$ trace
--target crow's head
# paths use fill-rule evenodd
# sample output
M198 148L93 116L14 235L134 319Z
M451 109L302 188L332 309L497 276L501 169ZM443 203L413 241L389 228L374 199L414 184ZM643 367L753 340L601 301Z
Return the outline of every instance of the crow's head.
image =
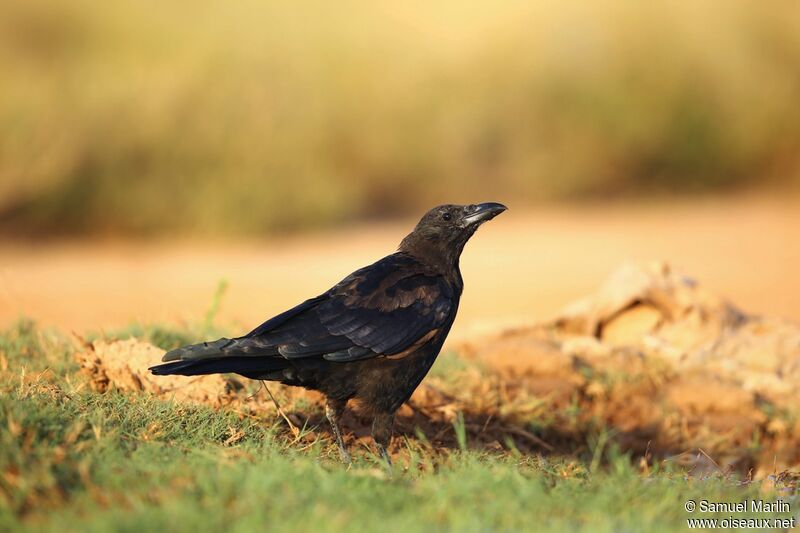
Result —
M399 249L437 262L444 261L450 264L456 264L465 244L481 224L495 217L507 209L503 204L492 202L464 205L444 205L433 208L424 215L415 228L402 242Z

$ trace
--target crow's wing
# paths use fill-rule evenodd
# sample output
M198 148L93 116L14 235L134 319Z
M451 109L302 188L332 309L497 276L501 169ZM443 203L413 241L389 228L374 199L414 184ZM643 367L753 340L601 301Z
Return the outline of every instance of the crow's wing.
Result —
M315 298L310 299L272 318L265 322L246 336L234 339L222 338L215 341L203 342L174 349L166 353L162 358L162 362L185 361L211 359L229 356L279 356L277 345L271 345L267 342L262 343L258 342L262 335L266 337L268 332L277 330L281 326L297 319L325 299L327 295L322 295Z
M429 273L415 260L404 254L395 254L376 264L356 272L332 289L331 298L320 304L316 311L321 323L331 335L345 337L356 346L369 350L374 354L391 356L402 353L434 335L448 320L455 311L456 304L452 289L441 276ZM325 354L325 359L341 361L352 360L345 354Z
M456 303L452 289L441 276L433 274L412 257L402 253L396 253L353 273L327 292L269 320L244 337L198 345L207 347L190 354L186 351L193 347L182 348L183 353L165 356L165 361L234 356L281 356L287 359L322 357L331 361L345 362L379 356L400 356L428 340L445 324L455 311Z

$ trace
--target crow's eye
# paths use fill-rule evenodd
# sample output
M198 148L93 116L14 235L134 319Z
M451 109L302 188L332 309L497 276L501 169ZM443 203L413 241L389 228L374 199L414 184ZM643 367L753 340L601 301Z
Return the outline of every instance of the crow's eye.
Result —
M446 221L447 221L451 220L452 216L449 212L446 212L442 214L442 219Z

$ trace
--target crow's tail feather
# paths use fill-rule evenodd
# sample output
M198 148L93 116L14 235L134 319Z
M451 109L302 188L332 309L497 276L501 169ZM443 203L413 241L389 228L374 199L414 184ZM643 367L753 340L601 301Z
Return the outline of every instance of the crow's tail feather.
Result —
M220 373L236 373L242 375L248 375L265 374L286 368L289 364L287 360L281 358L263 357L235 357L208 358L197 360L189 360L170 362L148 368L153 375L179 375L190 376Z
M235 342L233 339L222 338L216 341L207 342L186 346L171 350L164 355L163 360L164 362L206 359L219 357L223 354L222 350Z

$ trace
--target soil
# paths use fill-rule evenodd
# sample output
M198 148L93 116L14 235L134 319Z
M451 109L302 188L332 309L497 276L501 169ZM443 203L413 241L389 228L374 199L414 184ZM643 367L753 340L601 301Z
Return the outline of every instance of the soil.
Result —
M592 292L620 263L665 260L675 268L692 274L710 291L725 296L752 313L800 320L800 244L800 196L782 198L748 197L640 204L608 204L521 210L509 200L510 210L482 228L468 245L461 261L466 287L451 340L456 341L506 326L528 324L555 316L565 304ZM415 222L410 220L391 223L365 224L323 233L248 241L110 242L0 243L0 328L26 315L42 324L80 332L121 327L133 321L173 323L202 321L220 279L230 282L222 303L217 323L234 330L247 330L267 318L329 288L351 271L390 253Z

